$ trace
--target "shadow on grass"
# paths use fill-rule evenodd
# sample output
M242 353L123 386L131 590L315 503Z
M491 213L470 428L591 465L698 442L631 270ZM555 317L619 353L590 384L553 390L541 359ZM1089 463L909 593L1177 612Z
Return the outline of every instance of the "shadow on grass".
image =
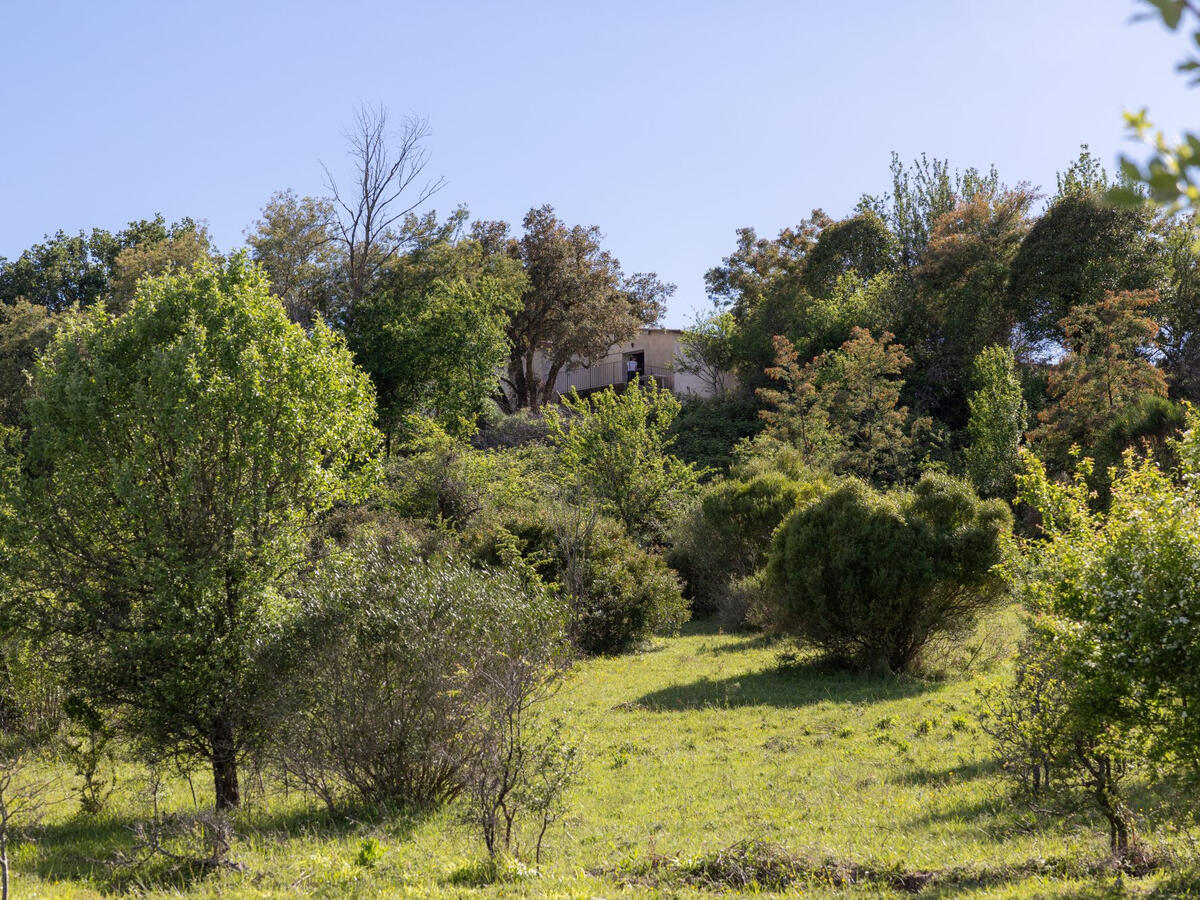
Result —
M971 763L939 768L924 767L899 774L888 779L893 783L911 787L939 787L974 780L992 775L1000 770L999 763L994 759L982 759Z
M239 817L238 832L245 835L252 834L285 840L310 837L321 838L336 837L385 826L391 836L401 840L408 839L416 828L426 819L428 814L420 811L365 804L348 804L331 811L324 805L309 802L295 803L284 808L272 808L249 810Z
M29 836L38 848L34 870L43 880L79 880L87 882L105 881L110 873L109 862L118 851L129 852L134 844L133 819L109 816L90 818L81 816L62 822L30 829Z
M38 850L32 870L45 881L82 881L101 891L182 890L213 873L212 866L169 864L168 860L152 860L134 870L121 864L118 857L136 855L137 841L134 828L146 819L110 816L91 818L82 816L32 829L28 835ZM284 808L252 807L241 810L234 818L233 860L238 856L238 842L254 837L283 842L300 838L332 838L385 828L392 837L406 841L426 817L425 813L364 805L347 806L332 812L323 806L297 802Z
M711 708L733 708L749 706L768 706L780 708L804 707L825 701L840 703L872 703L906 698L941 688L940 684L904 676L881 677L843 672L830 672L827 665L818 660L799 664L767 669L754 673L714 680L705 678L686 684L672 686L651 692L628 704L626 708L667 712Z

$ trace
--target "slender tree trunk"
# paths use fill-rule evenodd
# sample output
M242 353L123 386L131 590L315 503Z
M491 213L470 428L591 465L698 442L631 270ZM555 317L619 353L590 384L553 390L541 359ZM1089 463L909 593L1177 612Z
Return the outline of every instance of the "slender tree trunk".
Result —
M525 379L523 404L528 406L532 412L537 412L540 407L539 387L534 364L534 352L530 351L526 356L525 363Z
M216 806L218 810L228 810L236 807L241 803L237 768L236 747L233 724L227 716L221 715L215 722L212 743L212 761Z

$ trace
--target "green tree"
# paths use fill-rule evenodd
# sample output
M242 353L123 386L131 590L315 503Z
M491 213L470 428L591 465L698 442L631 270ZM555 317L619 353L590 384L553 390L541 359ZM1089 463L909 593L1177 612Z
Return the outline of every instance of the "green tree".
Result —
M1196 494L1200 467L1200 422L1190 409L1185 433L1176 445L1178 472L1166 471L1152 459L1128 455L1113 482L1107 511L1094 511L1091 502L1091 461L1083 459L1070 482L1051 477L1033 454L1024 454L1024 472L1018 477L1022 499L1039 512L1043 534L1027 546L1027 576L1018 584L1021 598L1032 616L1033 634L1066 690L1061 705L1065 732L1086 737L1072 747L1097 804L1109 822L1113 850L1123 854L1136 841L1132 811L1121 799L1111 775L1123 763L1154 762L1147 770L1161 776L1192 769L1200 753L1200 726L1191 710L1200 687L1200 604L1194 586L1200 575L1200 495Z
M813 249L822 230L833 221L819 208L796 226L782 229L776 238L760 238L752 227L737 229L737 245L734 251L717 266L704 273L708 296L719 306L728 307L740 321L780 284L802 279L807 257Z
M1008 191L980 192L935 219L920 265L915 269L914 302L902 327L907 347L915 359L910 388L914 403L953 427L961 427L966 417L966 394L974 359L990 344L1010 344L1018 318L1007 290L1010 267L1029 228L1028 212L1035 196L1026 188Z
M328 320L337 307L338 277L344 262L330 231L334 213L331 201L309 197L298 198L292 190L277 192L270 197L247 240L255 260L269 277L272 292L279 297L292 320L307 328L318 314Z
M1085 190L1089 182L1069 179L1063 182L1064 193L1057 197L1029 231L1012 262L1009 284L1011 302L1030 338L1034 340L1061 339L1060 323L1073 307L1101 302L1107 292L1152 290L1158 288L1166 275L1165 260L1147 210L1114 208L1098 192Z
M597 227L566 226L548 205L530 210L523 222L525 234L517 241L507 239L507 227L500 223L481 223L476 226L476 237L487 237L486 243L507 245L509 252L523 263L528 282L520 306L509 320L508 335L511 345L505 382L512 407L538 409L552 398L557 374L570 362L588 363L604 357L613 345L634 336L639 328L657 322L663 312L665 299L674 291L674 286L661 283L653 273L624 275L618 260L600 246L602 235Z
M1087 448L1127 406L1144 394L1166 396L1166 381L1161 371L1146 357L1154 350L1159 326L1146 314L1157 298L1152 292L1109 292L1100 302L1075 306L1060 324L1070 353L1051 372L1047 390L1054 402L1038 414L1040 424L1029 437L1039 454L1059 473L1071 468L1067 451L1074 443Z
M865 194L858 203L860 212L872 212L886 223L898 242L898 262L907 270L920 264L938 218L951 211L962 201L972 199L981 194L992 196L1000 190L999 177L994 167L983 173L972 166L963 171L951 170L948 160L930 159L925 153L906 166L894 151L891 158L892 191L881 198Z
M1011 498L1015 489L1015 476L1019 466L1019 446L1027 424L1028 411L1016 372L1014 355L1008 347L995 346L984 349L975 360L973 378L974 390L969 399L970 416L967 428L970 442L965 452L968 472L981 496Z
M562 409L548 408L545 413L550 439L558 450L558 467L567 480L578 485L644 542L661 543L687 499L695 493L699 473L669 453L669 429L681 405L669 390L657 387L652 381L643 386L635 379L620 393L610 388L583 399L574 392L563 400Z
M290 322L259 271L237 256L224 267L203 262L190 272L143 280L128 313L113 319L100 308L67 319L37 366L28 405L30 429L19 517L28 529L35 615L62 643L64 680L90 707L116 711L131 735L152 751L187 754L211 762L217 806L225 809L239 802L238 759L261 740L268 718L270 682L256 671L256 653L265 631L285 613L278 589L305 554L305 533L315 514L357 494L370 475L378 442L370 385L336 335L320 324L307 333Z
M46 307L21 299L12 304L0 306L0 426L15 426L23 422L25 400L29 392L28 375L41 352L47 347L56 327L57 319Z
M61 231L26 250L15 260L0 259L0 303L10 304L21 298L54 312L65 310L74 305L86 306L108 297L118 258L123 251L136 247L161 243L178 236L202 231L201 227L187 217L169 226L161 214L152 219L134 221L115 234L103 229L93 229L90 234L69 235Z
M808 291L815 296L826 296L833 290L843 275L853 272L865 281L896 267L899 248L897 240L880 217L872 211L866 210L851 217L824 227L805 262L804 279Z
M499 389L499 374L510 352L505 326L518 307L527 282L520 263L503 254L489 253L479 241L454 239L465 210L440 227L433 219L409 222L411 249L388 264L377 278L375 289L360 299L347 325L350 345L361 365L370 373L377 390L381 421L390 449L392 433L407 414L430 413L448 432L461 437L472 433L486 401Z
M733 359L731 342L736 325L736 321L730 312L714 311L707 315L697 314L693 324L681 333L673 365L675 371L693 375L700 379L712 397L723 397L729 388L732 377Z
M121 312L127 308L136 294L138 282L144 277L161 275L171 271L185 271L201 260L217 258L205 226L186 220L182 224L174 226L160 239L136 243L122 249L113 259L106 299L111 310Z

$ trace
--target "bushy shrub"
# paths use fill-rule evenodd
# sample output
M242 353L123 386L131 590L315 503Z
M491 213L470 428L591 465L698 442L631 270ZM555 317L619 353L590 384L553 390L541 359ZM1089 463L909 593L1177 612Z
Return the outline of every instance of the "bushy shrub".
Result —
M1004 540L1011 527L1011 513L1002 501L980 501L969 484L937 472L924 475L913 491L878 492L857 479L849 479L812 504L797 509L777 531L767 569L767 580L777 598L769 623L809 641L831 654L866 668L896 672L914 667L923 647L938 633L960 633L971 625L976 614L994 603L1004 586L994 568L1001 560Z
M556 455L556 475L569 503L586 506L597 504L604 513L621 521L628 533L647 546L662 545L687 504L695 496L699 472L670 453L667 432L681 405L671 392L650 381L643 385L635 379L620 393L608 388L583 399L573 392L562 400L562 408L548 407L544 414Z
M691 398L684 400L668 434L672 442L673 453L682 460L692 464L702 471L708 470L718 474L727 471L734 462L734 449L741 441L759 435L766 423L759 415L757 404L735 395L728 394L718 398Z
M571 595L572 609L570 629L574 643L583 652L591 654L622 652L658 634L675 632L688 618L687 602L683 599L679 581L660 556L644 550L632 541L617 522L600 518L589 538L584 551L582 588ZM560 544L560 558L565 565L569 550Z
M277 671L296 673L278 736L278 756L284 768L332 806L349 793L367 801L417 807L432 807L459 793L469 777L468 770L495 721L492 706L523 690L540 691L554 679L564 660L565 611L561 602L513 575L477 569L445 559L415 561L405 549L365 541L320 563L299 592L299 614L280 635L275 650Z
M752 575L765 564L773 533L783 520L800 504L813 501L827 486L822 476L803 467L786 472L774 467L756 466L735 469L728 477L720 478L706 486L691 514L678 529L674 548L668 556L668 562L685 577L694 610L700 613L718 613L730 624L739 624L744 615L744 591L734 591L734 584Z

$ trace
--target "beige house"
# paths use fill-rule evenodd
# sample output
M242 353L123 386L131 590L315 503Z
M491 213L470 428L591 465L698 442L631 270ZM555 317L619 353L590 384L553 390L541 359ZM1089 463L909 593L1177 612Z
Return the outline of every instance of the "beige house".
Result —
M631 340L612 346L606 356L589 365L569 365L560 370L554 386L556 394L566 394L573 388L581 394L614 385L624 385L636 374L643 382L651 378L661 387L668 388L681 397L691 396L709 397L719 392L735 389L737 383L731 373L715 373L715 378L705 378L695 374L677 371L680 329L643 328L638 336Z

